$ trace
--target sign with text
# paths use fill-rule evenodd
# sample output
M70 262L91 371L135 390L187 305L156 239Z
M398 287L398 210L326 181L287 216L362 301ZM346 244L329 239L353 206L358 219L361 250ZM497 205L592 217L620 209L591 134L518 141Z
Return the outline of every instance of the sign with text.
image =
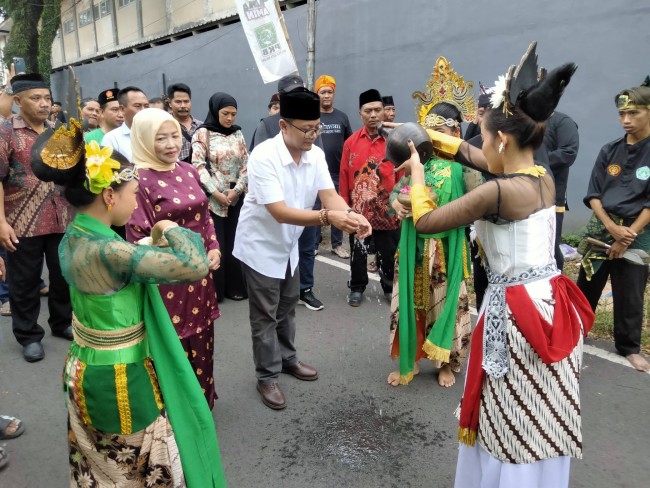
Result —
M273 0L236 0L238 13L251 50L264 83L270 83L276 81L284 76L298 71L294 57L285 34L283 22L278 15L278 10Z

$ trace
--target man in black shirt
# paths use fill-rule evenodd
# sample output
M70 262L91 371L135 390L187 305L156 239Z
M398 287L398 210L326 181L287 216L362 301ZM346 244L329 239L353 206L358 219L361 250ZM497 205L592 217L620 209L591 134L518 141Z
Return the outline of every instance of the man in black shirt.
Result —
M332 76L322 75L316 80L315 89L320 98L321 122L322 127L321 140L329 170L331 176L337 192L339 191L339 183L340 163L343 146L345 141L352 133L348 116L343 112L333 107L336 87L336 81ZM341 258L348 259L351 254L342 246L343 238L343 232L331 225L331 242L332 252Z
M587 226L586 236L593 237L612 245L606 254L584 255L578 281L578 285L595 310L604 287L610 277L613 299L615 348L639 371L650 371L650 365L640 353L644 306L644 297L648 276L648 266L631 263L621 258L628 249L650 250L650 158L650 87L642 86L621 91L615 98L621 124L626 135L605 145L600 152L593 169L584 203L593 210L594 214Z
M556 110L547 121L543 144L546 149L549 161L549 165L555 181L556 195L556 226L555 255L557 266L560 272L563 268L564 260L560 247L564 214L568 210L567 203L567 185L570 166L576 161L579 145L579 137L577 124L567 115Z

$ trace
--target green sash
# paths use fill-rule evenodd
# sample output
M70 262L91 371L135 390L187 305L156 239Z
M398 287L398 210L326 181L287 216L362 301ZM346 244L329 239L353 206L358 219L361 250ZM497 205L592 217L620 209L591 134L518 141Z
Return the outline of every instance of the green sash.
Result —
M424 253L423 239L440 239L446 264L447 290L446 300L440 315L433 325L432 329L425 341L423 348L429 359L448 362L454 335L457 315L460 286L464 276L468 253L465 240L465 227L452 229L436 234L417 234L412 218L403 220L399 245L399 322L400 384L406 384L411 380L417 352L417 332L414 297L414 287L415 269L419 265L418 248ZM438 194L438 205L443 205L464 195L462 165L444 160L430 159L425 165L425 184Z
M226 487L226 482L222 467L214 421L198 381L187 358L156 285L150 284L145 286L144 320L147 333L147 338L166 409L178 447L186 483L189 488L219 488ZM122 240L120 236L97 220L83 213L78 213L72 225L94 234Z

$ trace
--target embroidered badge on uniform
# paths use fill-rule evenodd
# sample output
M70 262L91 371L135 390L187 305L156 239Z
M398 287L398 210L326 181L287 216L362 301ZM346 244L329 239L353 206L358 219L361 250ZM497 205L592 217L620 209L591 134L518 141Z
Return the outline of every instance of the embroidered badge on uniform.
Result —
M614 176L618 176L620 174L621 170L621 166L618 164L611 164L607 167L607 171L610 175Z
M644 181L648 180L649 177L650 179L650 169L647 165L642 167L638 168L636 172L636 177L640 180Z

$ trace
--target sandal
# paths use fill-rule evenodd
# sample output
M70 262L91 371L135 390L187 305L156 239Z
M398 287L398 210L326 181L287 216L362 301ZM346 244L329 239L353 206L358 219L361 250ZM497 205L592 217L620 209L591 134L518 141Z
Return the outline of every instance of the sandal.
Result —
M0 470L4 468L9 462L9 455L3 447L0 447Z
M10 416L0 415L0 440L12 439L18 437L23 434L25 430L23 422L17 418ZM15 422L16 424L16 430L11 433L6 433L8 426Z

